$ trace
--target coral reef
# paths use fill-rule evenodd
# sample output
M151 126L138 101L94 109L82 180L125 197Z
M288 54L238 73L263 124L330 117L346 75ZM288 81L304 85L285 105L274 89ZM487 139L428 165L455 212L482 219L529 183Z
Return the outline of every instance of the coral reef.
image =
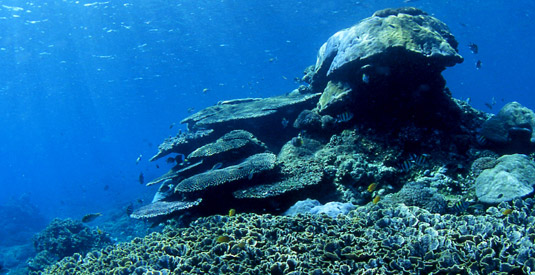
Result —
M79 221L69 219L63 220L59 219L55 219L42 231L34 236L34 249L38 252L36 256L28 262L29 269L35 271L40 270L62 258L78 253L84 254L92 250L104 247L112 243L109 235L101 231L89 228Z
M152 160L171 154L189 156L175 165L170 171L147 184L161 184L152 203L133 211L132 218L166 219L168 224L162 233L156 233L98 251L77 253L47 268L46 273L93 274L373 274L488 274L494 272L515 274L535 272L534 225L535 220L534 199L526 196L533 191L535 168L531 155L501 155L505 152L532 146L533 113L516 103L509 104L495 117L473 108L465 102L452 98L441 73L445 68L464 61L457 51L457 42L444 23L416 8L383 9L352 27L336 33L320 48L316 65L308 68L303 79L310 86L302 86L286 95L262 99L240 99L221 102L198 112L183 120L189 131L165 140ZM191 217L198 218L185 228L183 221ZM228 216L213 215L228 212Z
M45 272L51 274L239 274L397 274L405 273L420 274L430 273L457 274L488 274L492 272L527 274L535 271L535 246L531 240L535 237L531 224L535 221L532 198L524 201L516 200L511 205L503 204L490 208L487 216L433 214L421 208L401 205L389 206L381 204L364 206L336 219L323 215L297 215L293 217L250 214L238 214L234 216L213 216L199 219L186 228L167 227L162 233L156 233L85 255L75 254L48 268ZM515 208L513 212L505 217L500 212L509 208Z
M457 43L445 24L415 8L381 10L351 28L338 32L321 47L316 65L304 79L310 82L310 86L302 86L286 95L262 99L240 99L221 102L198 112L183 120L190 131L164 141L154 159L173 152L187 156L186 161L179 163L164 175L151 181L146 185L161 184L151 204L141 209L132 217L143 218L175 215L177 210L192 207L204 214L220 213L220 208L234 208L246 211L280 213L298 200L313 198L322 201L344 201L356 204L363 204L399 189L407 182L416 182L435 189L416 199L441 198L430 193L447 192L447 188L465 189L469 184L464 167L473 161L476 155L468 155L469 150L477 150L478 129L488 116L451 97L440 73L447 67L463 61L457 50ZM426 169L455 165L449 172L458 174L433 177L421 176ZM250 158L271 156L259 169L251 167ZM426 209L444 212L444 202ZM374 182L380 187L377 191L367 192L367 186ZM186 207L161 207L175 203ZM191 204L200 198L203 202Z
M323 205L317 200L307 199L308 200L298 201L283 214L289 216L295 216L299 214L324 214L332 218L336 218L339 215L345 215L351 210L356 209L354 205L350 203L333 202L329 202Z

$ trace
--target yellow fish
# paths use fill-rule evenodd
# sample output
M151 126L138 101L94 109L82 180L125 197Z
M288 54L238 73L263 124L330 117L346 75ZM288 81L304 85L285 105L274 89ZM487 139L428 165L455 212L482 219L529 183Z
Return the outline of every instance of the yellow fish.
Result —
M380 196L375 196L372 202L373 204L377 204L380 200Z
M368 186L367 191L371 193L372 192L377 188L378 184L376 183L372 183Z
M513 211L514 210L510 208L505 210L502 212L503 215L506 216L512 213Z
M229 217L235 216L234 215L236 214L236 210L234 209L230 209L229 211L229 215L228 213Z

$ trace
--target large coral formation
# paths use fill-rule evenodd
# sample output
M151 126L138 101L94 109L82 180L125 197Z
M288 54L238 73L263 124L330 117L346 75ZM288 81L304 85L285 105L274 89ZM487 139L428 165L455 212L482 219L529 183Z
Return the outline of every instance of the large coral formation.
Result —
M186 228L167 227L163 233L157 233L96 252L68 257L46 270L49 274L243 274L423 274L431 273L452 274L488 274L494 271L515 274L535 272L535 246L531 240L535 237L531 224L535 221L534 201L529 199L525 201L515 201L514 206L504 204L490 208L488 216L465 215L461 216L433 214L417 207L374 205L359 208L346 216L335 219L325 216L298 215L294 217L248 214L240 214L231 217L213 216L199 219ZM516 210L504 218L500 212L512 206ZM219 236L225 236L228 241L218 242Z
M377 12L371 17L365 19L353 27L337 32L321 47L315 68L314 85L319 85L327 79L340 78L335 75L346 75L352 73L354 77L370 71L385 74L392 73L389 64L401 63L408 61L408 64L415 64L420 67L425 67L429 70L441 72L447 66L452 66L463 61L462 57L457 52L458 44L446 25L440 21L415 8L410 9L402 8L400 9L391 9ZM382 62L384 67L379 66Z
M56 219L49 224L45 230L35 235L34 240L34 247L38 253L34 258L30 260L28 265L31 270L40 270L48 265L68 256L78 253L84 254L92 250L102 248L112 243L109 235L100 231L87 227L79 221L68 219L64 220Z
M475 192L479 200L486 203L497 203L507 201L528 195L533 192L533 185L535 185L535 163L525 155L517 154L512 155L505 155L497 159L494 167L482 171L476 179Z
M490 118L483 124L480 132L482 136L497 144L504 150L515 153L525 153L533 151L535 148L535 113L531 110L523 106L517 102L512 102L507 104L500 110L498 114Z

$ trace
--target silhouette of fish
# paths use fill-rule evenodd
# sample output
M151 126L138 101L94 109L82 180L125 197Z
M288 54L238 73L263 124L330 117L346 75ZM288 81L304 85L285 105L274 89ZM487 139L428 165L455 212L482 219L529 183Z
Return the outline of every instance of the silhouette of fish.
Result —
M128 216L129 216L133 213L134 207L132 203L131 203L126 207L125 211Z
M477 54L478 52L478 45L474 43L470 42L468 45L469 48L473 54Z
M80 220L84 223L92 222L93 221L97 218L103 215L100 213L89 213L91 214L87 214Z
M482 61L481 60L477 60L476 65L475 64L477 70L481 69L482 65Z
M144 184L144 177L143 172L140 172L138 179L138 180L140 184Z

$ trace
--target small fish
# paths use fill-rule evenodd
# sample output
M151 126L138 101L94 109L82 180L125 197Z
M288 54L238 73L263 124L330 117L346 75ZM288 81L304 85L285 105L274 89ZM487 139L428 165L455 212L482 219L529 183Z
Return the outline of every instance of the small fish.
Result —
M210 89L206 88L205 88L201 91L206 94L206 93L210 91Z
M191 107L187 109L188 114L189 113L193 113L195 110L195 108Z
M229 211L229 215L228 213L229 217L235 216L234 215L236 214L236 210L234 209L230 209Z
M491 110L493 109L493 105L492 105L489 103L486 102L483 104Z
M104 187L104 191L108 191L109 190L109 186L107 183Z
M406 160L401 163L400 168L403 172L407 172L412 168L414 164L413 161L410 160Z
M254 174L252 171L250 174L249 172L248 179L248 180L252 180L254 175Z
M217 236L216 242L219 243L228 243L230 241L230 237L223 235L218 237Z
M134 207L132 203L131 203L126 207L125 211L127 215L128 216L129 216L133 213Z
M479 134L477 134L476 137L476 141L478 145L483 146L487 144L487 140L483 135Z
M144 177L143 172L140 172L138 179L138 180L140 184L144 184Z
M158 170L160 168L158 164L155 165L155 166Z
M171 123L169 127L169 129L172 129L175 125L175 123Z
M419 155L413 154L411 155L411 159L416 165L421 166L425 164L429 156L428 154L423 154Z
M380 200L380 196L378 195L377 197L376 195L372 201L373 204L377 204Z
M365 84L369 84L370 78L369 80L369 75L368 75L364 73L362 76L362 80Z
M482 61L481 60L477 60L476 65L475 65L477 70L481 69L482 65Z
M467 98L466 98L465 102L468 104L472 103L471 102L471 98L469 97Z
M512 213L513 211L514 210L510 208L505 210L502 212L503 215L506 216Z
M345 112L341 114L337 115L335 120L337 123L341 123L350 121L353 117L354 116L353 113L349 112L345 111L347 112Z
M144 202L144 200L142 199L137 199L138 204L143 204Z
M460 214L465 212L469 207L471 203L469 201L463 200L461 200L457 202L451 207L451 212L456 214Z
M220 169L223 165L223 163L221 162L217 162L219 163L214 164L212 168L211 169L211 170L215 170Z
M286 118L283 118L281 122L281 123L284 129L285 128L288 126L289 122Z
M141 153L136 160L136 165L141 161L142 155Z
M87 214L80 220L84 223L87 223L93 221L97 218L103 215L100 213L90 213L92 214Z
M470 42L468 45L469 48L473 54L477 54L478 52L478 45L474 43Z
M101 229L97 227L97 234L102 235L104 233Z
M375 191L378 185L377 183L372 183L367 187L367 191L371 193L372 191L373 193L374 189Z
M303 145L303 139L299 137L293 137L291 140L291 144L296 147L299 147Z

